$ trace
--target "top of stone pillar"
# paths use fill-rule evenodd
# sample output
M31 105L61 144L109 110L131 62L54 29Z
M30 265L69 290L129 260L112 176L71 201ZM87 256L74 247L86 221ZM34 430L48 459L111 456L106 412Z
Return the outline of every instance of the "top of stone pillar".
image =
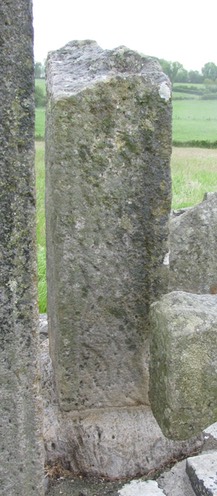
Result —
M47 61L47 67L49 67L49 72L48 91L52 93L54 99L77 93L101 81L117 77L121 74L122 76L137 75L144 75L145 79L151 80L153 84L159 84L159 93L161 97L167 101L171 96L170 84L166 75L162 73L162 70L158 61L150 57L143 55L124 46L121 46L111 50L103 50L94 40L75 40L70 42L60 49L49 53Z

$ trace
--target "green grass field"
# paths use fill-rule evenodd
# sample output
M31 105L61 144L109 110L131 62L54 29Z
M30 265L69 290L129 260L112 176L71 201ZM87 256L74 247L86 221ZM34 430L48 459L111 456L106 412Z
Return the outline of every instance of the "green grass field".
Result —
M47 290L46 289L46 254L45 231L45 177L44 154L44 142L36 142L35 149L36 147L36 158L35 162L36 170L36 189L37 211L37 249L38 271L38 284L39 306L40 313L45 313L46 311Z
M37 108L35 112L35 136L36 140L44 140L45 128L45 109L43 108Z
M36 108L35 113L35 136L36 140L42 140L44 139L45 129L45 108ZM46 93L45 84L45 80L43 79L36 79L35 81L35 85L39 87L43 92L44 96Z
M206 192L217 191L217 149L193 148L181 148L173 147L173 150L171 162L172 184L172 208L177 209L194 205L201 202Z
M204 140L209 142L213 142L217 140L217 100L204 100L193 99L189 100L173 100L173 141L179 142L200 141Z
M45 95L46 91L45 83L45 79L35 79L35 85L39 86L43 91L44 95Z

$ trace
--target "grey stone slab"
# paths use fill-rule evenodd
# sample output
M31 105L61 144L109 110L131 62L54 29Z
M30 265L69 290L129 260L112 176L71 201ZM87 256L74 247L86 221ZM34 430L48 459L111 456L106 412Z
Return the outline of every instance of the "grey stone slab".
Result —
M40 496L44 495L43 474L42 410L40 394L38 314L37 308L35 202L34 165L34 85L32 7L31 1L21 0L0 2L0 114L0 226L1 231L0 242L0 404L0 495L5 496Z
M157 302L152 304L151 313L151 321L152 331L150 361L150 398L153 412L165 435L174 439L184 439L196 434L216 419L217 415L217 295L199 295L181 292L173 292L164 296Z
M47 253L48 319L51 353L60 407L65 411L95 408L129 407L148 403L148 326L147 319L149 304L166 290L168 268L163 263L168 247L168 220L171 198L170 163L171 145L171 109L170 84L157 62L123 47L112 50L102 50L94 41L74 41L57 51L49 54L47 65L47 86L48 92L46 154Z
M181 215L172 217L170 224L170 270L169 287L170 291L178 290L200 294L206 293L217 294L217 192L205 194L204 201L194 207L187 210Z
M189 479L186 473L186 460L181 460L183 461L178 462L169 470L165 470L160 476L157 480L159 487L163 489L165 496L195 496L195 493L192 487Z
M159 487L156 481L148 480L149 481L140 480L138 479L126 484L118 491L118 495L121 496L165 496L165 494L163 490L159 488Z
M217 450L209 453L194 457L188 458L186 462L186 470L191 482L194 491L197 496L217 496Z
M213 449L217 451L217 422L216 422L205 429L204 428L203 435L204 442L203 445L203 451L213 450Z

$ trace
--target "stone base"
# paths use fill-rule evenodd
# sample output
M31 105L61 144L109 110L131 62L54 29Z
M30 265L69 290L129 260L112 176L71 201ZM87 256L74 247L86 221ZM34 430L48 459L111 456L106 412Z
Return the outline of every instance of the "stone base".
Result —
M149 407L145 407L141 406L121 409L117 409L83 412L74 415L70 414L64 415L60 430L61 438L65 438L68 454L70 454L70 467L73 472L90 473L95 475L107 477L111 479L129 477L147 473L151 470L159 467L171 458L180 454L180 451L187 449L187 445L167 440L163 435Z
M54 463L58 460L75 474L84 474L104 477L113 480L145 474L166 464L173 458L177 458L181 455L190 453L193 449L200 446L201 442L199 438L186 442L176 442L166 439L163 435L149 407L140 407L123 409L99 410L92 410L83 412L56 414L51 415L51 411L46 423L47 428L44 434L47 462Z
M144 474L161 467L172 459L177 458L181 455L188 455L192 450L201 446L202 441L200 437L185 441L175 441L167 439L163 434L153 415L150 406L140 406L121 408L112 407L104 409L69 412L60 412L56 400L52 367L48 347L48 339L42 342L42 386L44 398L44 438L47 463L53 464L59 462L75 474L83 474L106 477L111 480L132 477Z

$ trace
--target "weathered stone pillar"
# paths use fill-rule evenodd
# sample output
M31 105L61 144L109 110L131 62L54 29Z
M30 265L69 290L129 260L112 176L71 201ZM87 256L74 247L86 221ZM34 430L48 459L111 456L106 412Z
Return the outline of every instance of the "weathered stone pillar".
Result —
M171 112L170 86L158 63L124 47L105 52L93 41L75 42L49 55L47 63L47 85L48 93L46 151L47 172L46 177L48 317L49 325L50 348L60 409L65 412L106 411L106 425L109 425L108 415L117 432L110 436L117 445L118 424L130 431L129 422L138 425L132 429L132 437L143 425L144 413L136 411L137 406L149 406L148 391L148 312L150 303L166 290L166 261L170 196ZM127 414L128 408L132 415L130 422ZM99 434L98 443L102 442L103 435ZM82 431L88 431L88 421ZM129 447L127 442L125 458Z
M167 224L170 205L170 175L169 164L171 148L171 137L170 92L168 84L157 63L125 48L120 48L113 51L104 51L94 42L72 42L63 49L50 54L47 67L48 81L47 149L47 253L48 275L48 308L52 359L56 375L59 402L63 410L143 404L147 401L146 353L145 342L147 338L146 320L149 302L165 290L165 280L162 269L163 261L167 251Z
M32 45L32 6L29 0L11 0L0 3L0 163L0 224L1 228L0 247L0 398L0 494L6 496L31 496L44 494L43 480L42 417L41 404L39 394L38 338L37 292L36 277L34 165L34 75Z

